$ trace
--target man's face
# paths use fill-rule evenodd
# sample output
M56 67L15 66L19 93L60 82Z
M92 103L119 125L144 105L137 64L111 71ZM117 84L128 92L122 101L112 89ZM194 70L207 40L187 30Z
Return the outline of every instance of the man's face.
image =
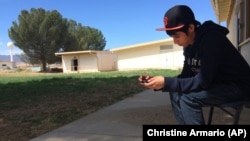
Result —
M188 30L188 34L185 33L181 31L176 31L172 36L174 43L180 46L187 47L188 45L192 45L193 43L195 34L193 25L191 26L189 26Z
M178 31L179 32L175 32L175 33L172 37L175 45L176 43L177 45L185 47L189 45L188 42L188 37L184 32Z

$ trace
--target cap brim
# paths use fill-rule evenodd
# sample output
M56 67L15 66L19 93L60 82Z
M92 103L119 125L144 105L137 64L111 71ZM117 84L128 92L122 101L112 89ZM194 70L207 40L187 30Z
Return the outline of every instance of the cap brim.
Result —
M182 28L184 25L185 24L177 26L176 27L168 28L162 27L164 28L156 28L157 31L163 31L176 30Z

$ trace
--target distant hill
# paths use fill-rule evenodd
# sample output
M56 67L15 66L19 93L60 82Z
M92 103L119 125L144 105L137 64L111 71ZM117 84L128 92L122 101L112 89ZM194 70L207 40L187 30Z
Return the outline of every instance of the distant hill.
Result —
M10 55L0 55L0 61L10 61ZM13 55L13 61L16 62L22 62L18 56L17 55Z

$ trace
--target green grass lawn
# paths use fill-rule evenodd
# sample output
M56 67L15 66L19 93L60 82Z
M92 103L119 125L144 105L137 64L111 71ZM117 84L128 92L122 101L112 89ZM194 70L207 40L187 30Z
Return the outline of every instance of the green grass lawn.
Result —
M40 135L87 115L109 105L113 104L126 98L134 95L146 89L139 85L137 79L140 74L172 76L177 75L181 71L169 70L143 70L141 71L129 71L123 72L119 71L109 72L83 73L73 74L51 73L53 74L45 73L0 73L0 131L1 141L24 141Z

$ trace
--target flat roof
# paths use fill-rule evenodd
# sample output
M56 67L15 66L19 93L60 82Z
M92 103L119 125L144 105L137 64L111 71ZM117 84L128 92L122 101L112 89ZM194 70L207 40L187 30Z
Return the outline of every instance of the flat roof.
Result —
M55 53L56 56L67 55L71 55L84 54L95 54L99 52L109 52L107 51L102 51L92 50L88 50L86 51L79 51L67 52L63 52Z

